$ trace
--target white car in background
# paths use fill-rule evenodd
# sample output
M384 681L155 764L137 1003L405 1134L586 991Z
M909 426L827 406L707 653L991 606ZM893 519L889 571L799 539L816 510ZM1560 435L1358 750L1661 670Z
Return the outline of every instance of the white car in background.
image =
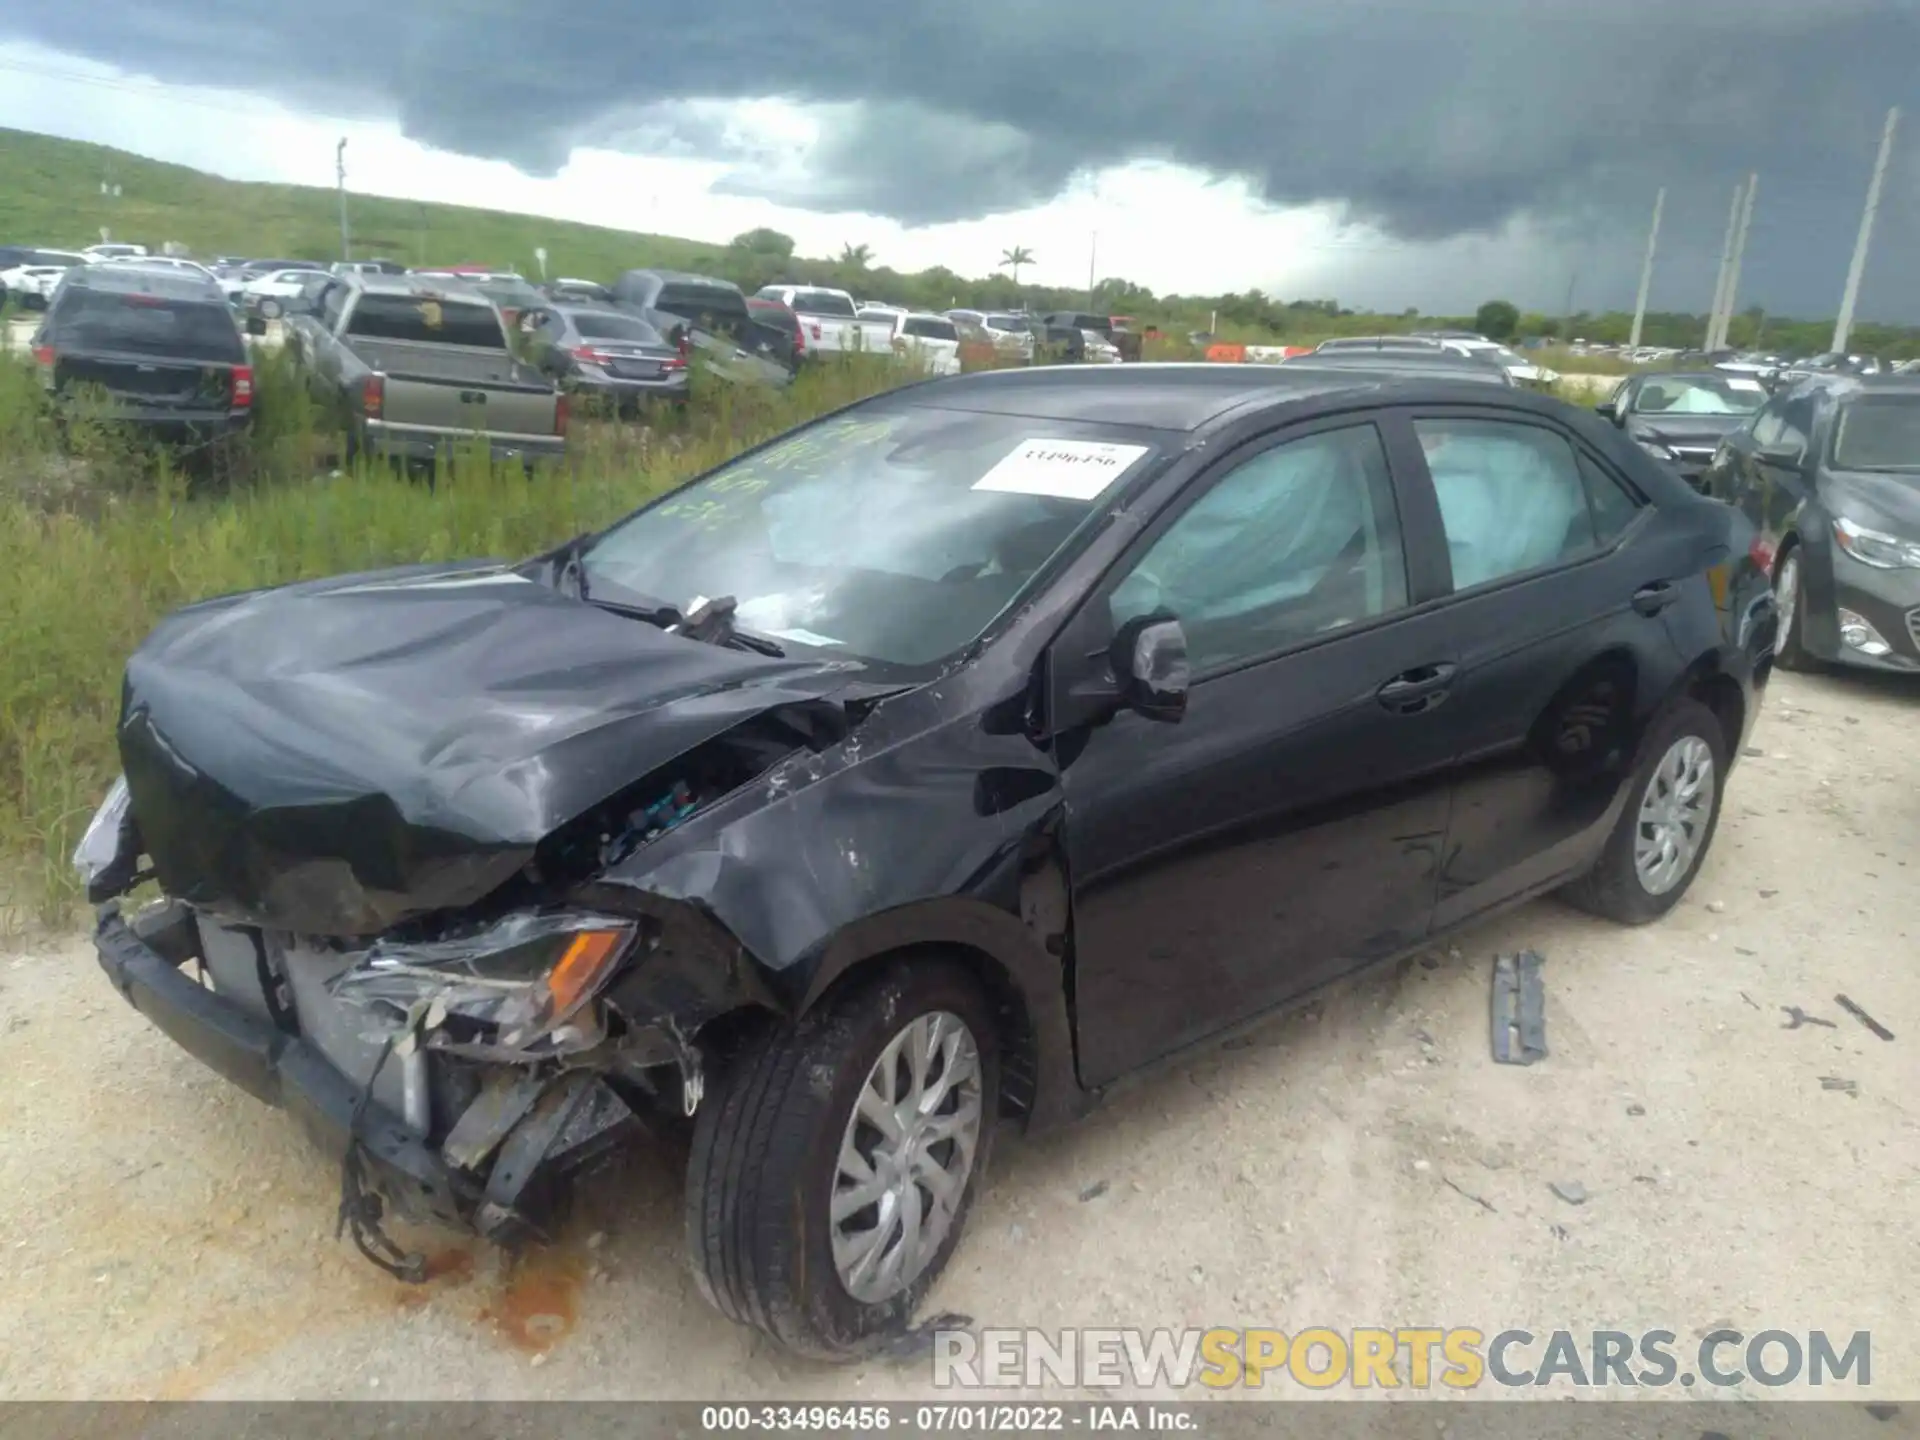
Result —
M132 267L150 270L164 270L201 277L218 284L220 279L211 268L199 262L179 256L111 256L95 263L109 264L119 267Z
M1036 342L1030 317L1024 314L1008 312L988 312L981 317L980 326L1003 358L1016 358L1022 363L1031 363L1035 355Z
M890 343L895 353L932 376L961 374L960 336L954 321L942 315L918 312L902 312L895 319Z
M756 298L778 301L794 312L804 330L804 345L813 355L863 352L885 354L894 328L891 317L860 317L849 292L823 287L788 285L767 285L756 292Z
M246 281L240 286L238 302L242 309L256 313L263 319L275 319L285 311L287 301L303 293L305 285L317 273L313 267L272 271Z
M1121 351L1103 334L1095 330L1084 329L1080 331L1083 346L1082 363L1121 363L1123 359Z
M1497 342L1483 339L1450 338L1442 341L1443 347L1477 359L1493 361L1507 371L1516 384L1538 386L1552 385L1561 378L1558 372L1531 362L1519 353Z
M28 253L23 263L0 271L0 285L8 302L42 308L68 269L88 262L88 257L79 253L50 250L35 250Z
M148 256L149 250L143 245L119 242L105 242L83 247L82 253L92 261Z

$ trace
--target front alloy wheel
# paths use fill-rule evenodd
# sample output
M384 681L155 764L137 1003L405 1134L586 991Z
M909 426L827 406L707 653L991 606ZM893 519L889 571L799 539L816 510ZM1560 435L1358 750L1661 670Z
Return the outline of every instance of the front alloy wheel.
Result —
M1817 667L1815 659L1804 647L1805 598L1801 560L1797 547L1788 551L1778 560L1774 581L1775 604L1779 627L1775 647L1775 662L1780 668L1791 671L1806 671Z
M977 1045L965 1022L945 1011L919 1016L889 1041L867 1077L842 1139L830 1208L836 1269L850 1296L869 1304L881 1304L913 1285L951 1232L977 1154L982 1116L980 1063Z
M999 1052L993 1017L978 984L964 967L939 957L916 953L856 979L795 1021L767 1029L722 1064L696 1119L687 1190L687 1236L695 1278L706 1298L731 1319L760 1328L797 1353L823 1359L850 1359L873 1351L901 1332L951 1256L985 1169L998 1105Z

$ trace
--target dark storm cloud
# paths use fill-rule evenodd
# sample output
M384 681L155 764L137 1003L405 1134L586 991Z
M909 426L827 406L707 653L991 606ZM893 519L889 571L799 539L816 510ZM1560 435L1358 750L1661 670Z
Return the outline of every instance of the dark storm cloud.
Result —
M14 0L0 30L170 81L248 85L317 104L395 116L416 139L551 174L575 144L623 134L629 146L733 159L727 190L821 210L864 210L918 225L1012 210L1056 196L1078 170L1147 155L1247 178L1271 203L1343 202L1351 219L1414 242L1496 230L1517 216L1561 234L1609 233L1642 224L1656 186L1671 189L1667 247L1681 265L1713 264L1732 180L1752 167L1764 173L1743 292L1779 305L1832 308L1880 121L1889 103L1920 107L1920 7L1912 0L1219 0L970 0L933 6L886 0L717 0L664 7L581 0L563 7L523 0L345 0L322 8L177 0ZM767 97L827 104L821 139L801 164L731 154L724 128L676 114L676 100ZM1910 290L1920 226L1920 166L1902 159L1882 219L1904 242L1879 248L1872 289L1890 302ZM1920 154L1920 114L1912 115L1904 157Z

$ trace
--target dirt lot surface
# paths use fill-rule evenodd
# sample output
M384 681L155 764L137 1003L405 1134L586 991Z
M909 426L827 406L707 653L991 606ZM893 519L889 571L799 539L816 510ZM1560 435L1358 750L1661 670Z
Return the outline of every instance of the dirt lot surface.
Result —
M1920 1397L1914 1197L1920 1196L1920 886L1920 687L1859 679L1781 677L1730 790L1719 840L1688 900L1663 925L1624 932L1544 901L1423 958L1339 988L1313 1007L1130 1091L1079 1127L1030 1142L1008 1134L964 1243L933 1304L993 1326L1475 1326L1671 1328L1686 1347L1711 1328L1872 1330L1874 1395ZM561 1246L508 1270L486 1247L447 1238L437 1280L416 1290L388 1281L331 1236L337 1177L288 1124L182 1054L109 990L83 941L36 942L0 961L0 1396L902 1398L927 1392L928 1361L828 1370L788 1361L706 1309L683 1264L676 1159L649 1153L591 1185ZM1499 1067L1487 1055L1489 957L1529 945L1546 954L1550 1056L1535 1068ZM1845 991L1896 1034L1884 1043L1833 1003ZM1785 1029L1786 1005L1833 1023ZM1589 1198L1569 1205L1548 1186L1577 1180Z

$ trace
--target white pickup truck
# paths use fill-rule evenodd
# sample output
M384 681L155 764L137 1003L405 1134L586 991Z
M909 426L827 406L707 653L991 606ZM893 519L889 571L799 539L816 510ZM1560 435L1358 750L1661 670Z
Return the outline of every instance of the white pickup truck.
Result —
M795 313L804 331L805 351L813 355L860 352L884 355L891 353L894 325L891 317L860 319L850 293L841 290L791 285L771 285L760 288L756 296L785 304Z

